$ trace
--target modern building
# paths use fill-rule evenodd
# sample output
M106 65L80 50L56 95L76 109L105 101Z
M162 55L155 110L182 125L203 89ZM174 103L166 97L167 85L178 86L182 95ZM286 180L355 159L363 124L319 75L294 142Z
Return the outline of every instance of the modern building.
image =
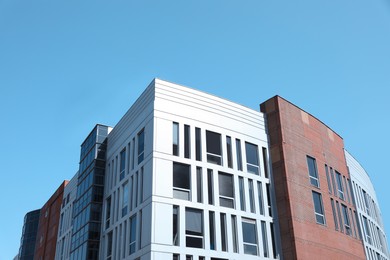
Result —
M363 168L345 149L342 137L318 119L278 95L262 103L260 107L261 112L200 91L155 78L114 128L97 124L81 145L80 166L78 172L64 189L57 233L55 259L66 260L90 259L109 260L125 259L154 260L312 259L350 259L389 260L387 240L374 188Z
M40 209L29 212L25 215L23 228L22 233L20 246L19 253L17 256L17 259L24 260L33 260L34 256L36 240L38 228L40 213Z

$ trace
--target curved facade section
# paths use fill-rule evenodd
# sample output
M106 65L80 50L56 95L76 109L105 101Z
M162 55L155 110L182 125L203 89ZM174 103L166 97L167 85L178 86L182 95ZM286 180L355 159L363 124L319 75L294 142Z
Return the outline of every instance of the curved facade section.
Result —
M383 224L382 217L375 191L372 183L367 173L359 163L352 155L345 151L346 161L350 172L357 211L358 213L359 223L363 238L364 246L367 259L378 260L389 259L389 254L387 240Z
M21 244L19 252L19 258L17 259L24 260L33 260L34 256L36 238L37 234L38 226L39 223L40 209L29 212L25 215L22 235L21 240Z

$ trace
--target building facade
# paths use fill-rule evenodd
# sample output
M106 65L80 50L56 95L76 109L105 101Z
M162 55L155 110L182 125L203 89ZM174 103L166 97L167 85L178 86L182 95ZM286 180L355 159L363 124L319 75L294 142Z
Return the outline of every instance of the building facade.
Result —
M33 260L34 256L36 240L38 228L40 213L40 209L29 212L25 215L23 228L22 232L21 243L19 253L17 257L17 259L24 260Z

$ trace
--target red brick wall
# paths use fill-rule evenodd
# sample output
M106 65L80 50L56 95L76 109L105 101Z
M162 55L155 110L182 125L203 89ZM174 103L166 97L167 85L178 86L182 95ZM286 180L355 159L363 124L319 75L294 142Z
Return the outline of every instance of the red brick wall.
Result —
M330 198L340 201L349 208L356 210L352 202L342 201L336 196L328 192L327 180L325 170L325 164L335 169L348 179L350 179L345 160L343 139L317 119L280 97L276 96L261 104L261 111L265 113L267 118L268 132L270 136L270 147L277 205L283 254L285 259L361 259L365 259L363 244L356 232L351 236L336 230L331 205ZM316 224L312 194L312 190L321 193L323 202L326 221L326 225ZM320 185L320 190L310 184L306 155L316 158Z

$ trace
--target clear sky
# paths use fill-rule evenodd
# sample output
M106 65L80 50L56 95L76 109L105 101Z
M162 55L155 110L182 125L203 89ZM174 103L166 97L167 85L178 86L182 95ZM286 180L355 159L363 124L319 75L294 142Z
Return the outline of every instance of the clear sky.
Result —
M0 132L1 136L0 167L0 260L12 259L18 251L25 213L41 207L64 179L70 179L77 171L81 143L96 123L114 126L152 79L156 77L205 91L257 109L260 103L277 94L282 96L322 120L344 138L346 147L369 173L376 189L387 231L390 232L390 191L389 152L390 108L390 0L310 0L198 1L150 1L28 0L0 0Z

